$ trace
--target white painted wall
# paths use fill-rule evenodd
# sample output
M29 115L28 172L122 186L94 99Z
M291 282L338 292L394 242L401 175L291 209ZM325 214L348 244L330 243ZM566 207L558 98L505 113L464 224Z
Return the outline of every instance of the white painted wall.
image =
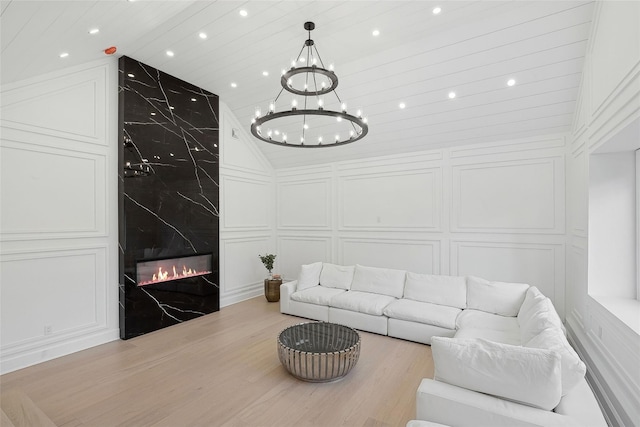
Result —
M508 141L333 163L322 166L276 170L277 202L277 245L281 271L287 280L296 278L301 264L317 261L396 268L422 273L461 275L475 275L499 281L522 282L537 286L554 301L560 314L564 315L565 281L565 181L565 140L563 136Z
M117 62L99 61L59 72L1 87L0 195L0 314L1 332L0 353L1 371L6 372L118 338L117 149Z
M220 164L220 256L221 306L223 307L263 293L263 281L268 273L258 257L259 254L275 253L275 219L273 213L275 209L274 190L274 174L273 169L256 145L255 140L246 133L247 126L241 126L225 104L221 101ZM275 268L277 268L279 259L276 259Z
M119 338L118 301L118 265L117 156L119 145L117 118L118 99L117 60L107 59L1 87L0 198L0 372L7 372ZM225 104L221 102L220 187L220 229L221 307L262 293L263 279L267 274L257 254L274 251L274 222L273 171L253 142L241 131L238 139L231 138L231 130L239 127Z
M567 328L574 345L588 365L588 377L598 396L606 406L606 415L611 425L637 425L640 415L640 305L637 300L602 295L607 293L607 278L598 272L600 268L597 263L607 261L601 255L612 243L601 229L593 230L607 221L605 210L612 207L598 204L598 198L604 203L604 191L595 187L589 188L589 182L601 183L613 171L603 163L600 152L608 151L632 150L640 141L640 2L605 1L597 3L592 31L579 94L575 121L567 156L567 222L568 226L567 247ZM616 228L621 224L610 224L625 213L611 213L608 226ZM620 278L610 291L620 296L617 286L621 283ZM624 192L624 185L613 190L619 195ZM625 233L632 236L635 232L631 226ZM629 171L631 162L622 167ZM625 230L618 229L617 234L624 234ZM626 268L630 272L629 261Z

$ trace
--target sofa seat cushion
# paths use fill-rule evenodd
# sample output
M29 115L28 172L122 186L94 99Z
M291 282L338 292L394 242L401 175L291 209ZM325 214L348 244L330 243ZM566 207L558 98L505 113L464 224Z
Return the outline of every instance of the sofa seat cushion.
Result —
M434 379L471 390L492 395L550 411L557 406L561 398L561 362L558 353L550 350L529 348L502 344L480 339L464 340L439 337L433 337L431 346L434 363Z
M465 277L422 274L407 272L404 294L404 298L429 303L454 307L463 309L466 308L466 297L467 289Z
M476 310L468 309L463 311L458 316L456 323L458 329L470 328L481 329L488 329L513 333L520 334L519 324L516 317L508 317Z
M520 310L529 286L530 285L519 283L493 282L477 277L469 276L467 279L467 308L479 310L504 316L516 316Z
M329 306L331 299L337 295L348 292L342 289L329 288L322 286L316 286L295 292L291 295L291 299L296 301L320 305Z
M410 300L411 299L400 299L391 303L385 308L383 313L390 318L428 324L450 329L455 329L456 325L456 317L463 311L458 308Z
M387 295L382 295L378 294L351 290L337 295L331 298L330 305L332 307L367 314L380 316L383 315L384 308L397 299Z
M368 267L360 265L356 265L352 283L351 290L385 295L397 298L402 298L404 290L406 272L402 270L389 269L385 268Z
M550 349L559 353L561 357L562 375L562 396L566 395L579 383L584 379L586 372L586 367L575 351L570 345L561 329L557 328L550 328L543 331L524 344L525 347Z
M454 337L458 339L471 339L478 338L496 342L506 344L517 346L521 345L520 336L519 331L505 331L490 329L484 329L478 328L466 327L462 329L458 329Z

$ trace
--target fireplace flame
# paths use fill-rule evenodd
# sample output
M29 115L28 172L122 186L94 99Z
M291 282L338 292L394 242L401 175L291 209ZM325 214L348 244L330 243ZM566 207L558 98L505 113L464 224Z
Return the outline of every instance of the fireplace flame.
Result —
M177 268L174 264L171 268L173 274L171 276L168 269L164 269L161 265L158 269L157 273L153 273L151 280L141 280L138 284L138 286L142 286L157 283L168 281L209 274L213 272L209 271L198 271L195 269L189 268L185 265L182 266L182 271L178 272Z

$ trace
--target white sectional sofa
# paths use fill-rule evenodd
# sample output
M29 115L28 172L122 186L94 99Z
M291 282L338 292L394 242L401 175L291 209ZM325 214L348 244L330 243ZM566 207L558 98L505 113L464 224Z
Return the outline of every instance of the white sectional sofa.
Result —
M525 284L492 282L479 278L418 274L401 270L361 266L345 266L319 262L302 266L298 279L281 285L280 310L284 313L311 319L342 324L366 331L432 345L435 371L434 379L424 379L417 391L417 419L454 426L594 426L603 427L607 425L598 404L585 379L585 365L568 343L562 323L550 300L536 288Z

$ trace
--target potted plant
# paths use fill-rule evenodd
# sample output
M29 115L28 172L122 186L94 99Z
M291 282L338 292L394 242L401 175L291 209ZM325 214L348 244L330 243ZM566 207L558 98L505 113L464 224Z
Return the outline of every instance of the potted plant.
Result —
M275 254L266 254L264 255L259 255L259 257L265 267L269 271L269 276L264 282L264 291L267 301L271 302L275 302L279 301L280 297L279 287L281 283L281 280L273 280L272 271L274 263L276 256Z
M272 276L272 271L274 263L276 256L275 254L267 254L263 255L259 255L260 260L268 271L269 273L269 278L273 277Z

